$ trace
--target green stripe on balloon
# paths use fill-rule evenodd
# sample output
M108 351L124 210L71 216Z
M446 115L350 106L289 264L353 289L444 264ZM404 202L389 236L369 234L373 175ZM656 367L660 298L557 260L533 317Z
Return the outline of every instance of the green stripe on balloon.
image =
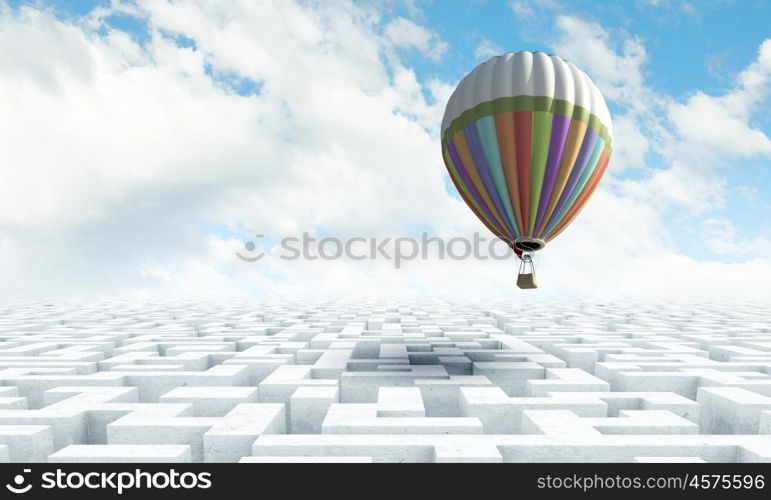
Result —
M450 125L443 133L443 141L447 141L453 134L470 123L475 122L487 116L492 116L499 113L521 111L541 111L568 116L575 120L586 123L588 128L593 130L610 145L611 138L608 132L607 125L603 124L598 116L590 113L587 109L565 100L542 96L519 95L512 97L504 97L484 102L464 112L452 121Z
M532 236L534 231L534 227L539 206L549 148L553 113L538 111L533 113L532 151L530 196L528 230L525 235Z

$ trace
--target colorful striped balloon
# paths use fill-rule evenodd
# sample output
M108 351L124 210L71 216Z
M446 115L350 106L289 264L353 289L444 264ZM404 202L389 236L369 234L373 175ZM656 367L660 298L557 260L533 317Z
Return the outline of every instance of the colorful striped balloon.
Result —
M475 214L495 235L507 242L517 251L537 250L559 234L573 221L595 190L608 165L611 153L612 126L609 111L602 95L590 78L573 64L553 55L523 51L495 57L477 67L462 80L448 102L442 125L442 152L447 169L460 195Z

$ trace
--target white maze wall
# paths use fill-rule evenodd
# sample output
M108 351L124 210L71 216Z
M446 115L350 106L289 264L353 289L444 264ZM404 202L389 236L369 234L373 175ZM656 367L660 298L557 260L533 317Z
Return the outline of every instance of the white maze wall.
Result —
M368 301L363 299L308 302L275 301L127 302L67 302L0 304L0 462L261 462L290 461L425 462L620 461L771 462L771 311L766 302L535 302L525 305L513 301L472 305L463 301Z

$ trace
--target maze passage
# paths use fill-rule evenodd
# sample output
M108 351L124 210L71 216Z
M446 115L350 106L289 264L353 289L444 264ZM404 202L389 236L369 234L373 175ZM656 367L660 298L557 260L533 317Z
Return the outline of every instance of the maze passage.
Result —
M285 300L197 301L57 301L0 305L0 462L472 462L577 461L632 462L668 461L719 462L771 462L771 312L763 301L706 302L684 301L601 302L560 300L479 302L444 300L371 300L360 298L311 302Z

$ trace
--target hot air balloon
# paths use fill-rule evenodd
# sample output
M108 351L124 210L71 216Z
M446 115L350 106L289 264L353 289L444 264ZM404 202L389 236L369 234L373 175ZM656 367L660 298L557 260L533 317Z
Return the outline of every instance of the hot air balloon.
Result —
M443 159L451 178L462 199L489 230L512 248L520 260L518 283L519 288L537 288L532 256L563 231L581 211L595 190L607 168L611 153L612 124L609 111L602 95L590 78L572 63L546 53L521 51L494 57L478 66L462 79L450 98L445 111L441 131Z

